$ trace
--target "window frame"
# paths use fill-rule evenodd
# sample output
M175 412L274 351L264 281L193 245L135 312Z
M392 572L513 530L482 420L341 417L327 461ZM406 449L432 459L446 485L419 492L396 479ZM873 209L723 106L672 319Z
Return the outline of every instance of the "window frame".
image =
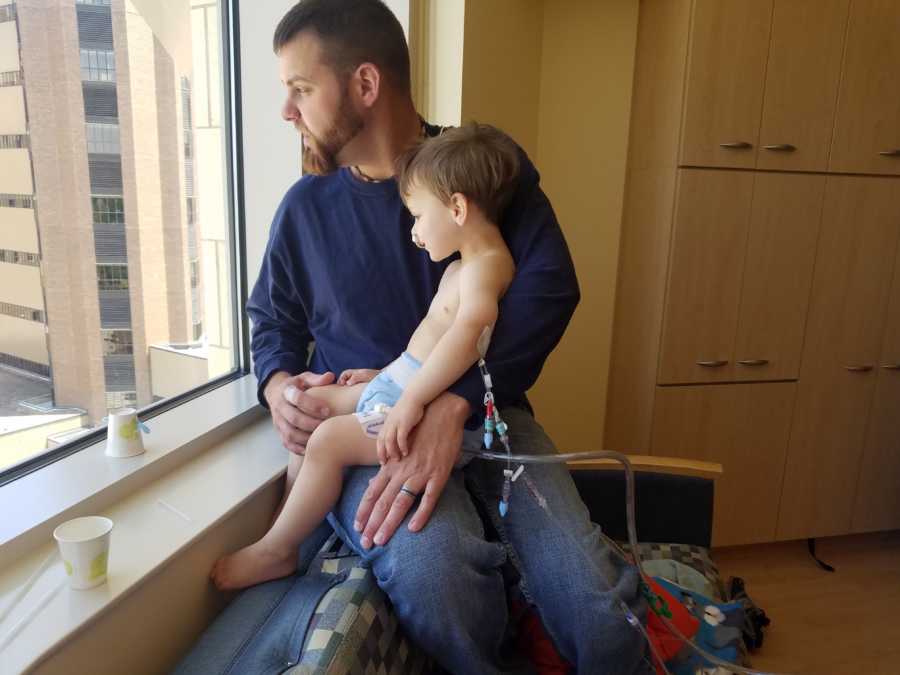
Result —
M248 294L246 251L247 244L244 191L243 142L241 107L239 19L238 0L222 0L220 9L221 69L223 84L222 126L224 133L224 152L226 184L226 214L230 228L229 262L232 272L231 305L234 309L231 319L236 363L231 371L193 389L149 405L139 410L141 420L150 420L163 413L198 398L250 374L249 323L245 310ZM83 450L105 439L108 430L104 424L73 440L0 472L0 488Z

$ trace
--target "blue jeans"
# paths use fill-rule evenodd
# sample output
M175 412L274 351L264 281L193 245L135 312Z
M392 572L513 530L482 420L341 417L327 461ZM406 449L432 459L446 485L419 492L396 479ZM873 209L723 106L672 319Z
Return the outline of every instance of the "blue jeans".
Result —
M533 672L508 649L508 610L501 568L509 558L521 573L523 593L536 607L559 652L583 675L607 673L613 675L650 672L642 635L626 622L618 599L623 600L643 621L647 608L637 589L638 577L635 569L622 563L600 536L600 528L590 522L587 511L564 464L530 465L525 470L548 503L547 511L540 507L521 478L513 484L509 513L501 520L497 509L503 478L504 463L476 460L463 470L454 470L427 526L420 533L411 534L403 523L386 546L363 551L352 525L358 504L377 467L360 467L348 472L340 502L328 519L337 532L370 563L380 586L387 593L408 634L453 675L484 675ZM509 408L501 412L509 426L510 442L514 453L555 453L553 444L538 423L525 411ZM502 541L489 541L473 500L478 500L490 517ZM478 435L468 434L464 444L479 443Z

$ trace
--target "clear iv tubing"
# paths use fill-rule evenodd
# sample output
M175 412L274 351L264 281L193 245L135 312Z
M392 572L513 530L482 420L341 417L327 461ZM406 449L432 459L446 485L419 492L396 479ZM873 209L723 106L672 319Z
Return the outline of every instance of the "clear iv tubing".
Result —
M649 579L643 569L637 542L634 493L634 476L632 466L626 455L615 451L595 451L546 455L512 454L493 452L483 449L472 453L482 458L506 462L528 464L549 464L588 459L611 459L620 462L625 469L626 487L626 513L628 537L634 562L643 581L649 585ZM693 648L698 653L710 662L734 673L745 673L751 675L779 675L775 672L755 670L728 662L708 652L699 646L692 640L683 635L680 630L665 617L658 615L670 632ZM622 603L627 616L631 611Z

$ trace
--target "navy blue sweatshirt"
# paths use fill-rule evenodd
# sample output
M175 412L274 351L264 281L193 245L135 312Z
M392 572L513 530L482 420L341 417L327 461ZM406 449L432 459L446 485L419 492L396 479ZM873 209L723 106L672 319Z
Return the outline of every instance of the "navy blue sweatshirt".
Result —
M251 345L261 404L266 405L262 392L270 376L281 369L290 373L332 371L337 375L346 368L382 368L404 351L415 328L425 315L448 261L434 263L410 241L412 218L399 197L396 181L361 182L345 168L327 176L304 176L290 188L275 214L262 267L246 309L253 323ZM501 229L516 265L515 277L502 301L487 359L498 405L528 405L524 394L536 381L546 358L561 338L580 297L571 257L551 205L541 189L537 170L522 152L522 168L515 193L501 220ZM469 401L475 414L483 413L484 384L475 366L449 389ZM307 365L308 344L316 343Z

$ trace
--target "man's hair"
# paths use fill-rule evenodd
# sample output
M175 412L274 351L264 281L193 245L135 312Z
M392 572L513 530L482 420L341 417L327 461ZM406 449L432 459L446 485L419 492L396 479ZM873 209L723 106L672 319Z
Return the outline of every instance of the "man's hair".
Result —
M376 65L396 89L407 93L410 89L410 73L409 54L402 26L391 10L380 0L301 0L280 20L273 37L273 49L277 53L301 31L311 31L322 41L323 59L343 80L361 63L370 62Z
M397 162L397 177L400 193L405 200L415 186L427 189L447 205L453 193L460 193L476 204L490 221L496 223L510 200L516 184L520 164L518 147L510 137L495 127L473 122L460 127L448 129L442 134L419 143L402 155Z

